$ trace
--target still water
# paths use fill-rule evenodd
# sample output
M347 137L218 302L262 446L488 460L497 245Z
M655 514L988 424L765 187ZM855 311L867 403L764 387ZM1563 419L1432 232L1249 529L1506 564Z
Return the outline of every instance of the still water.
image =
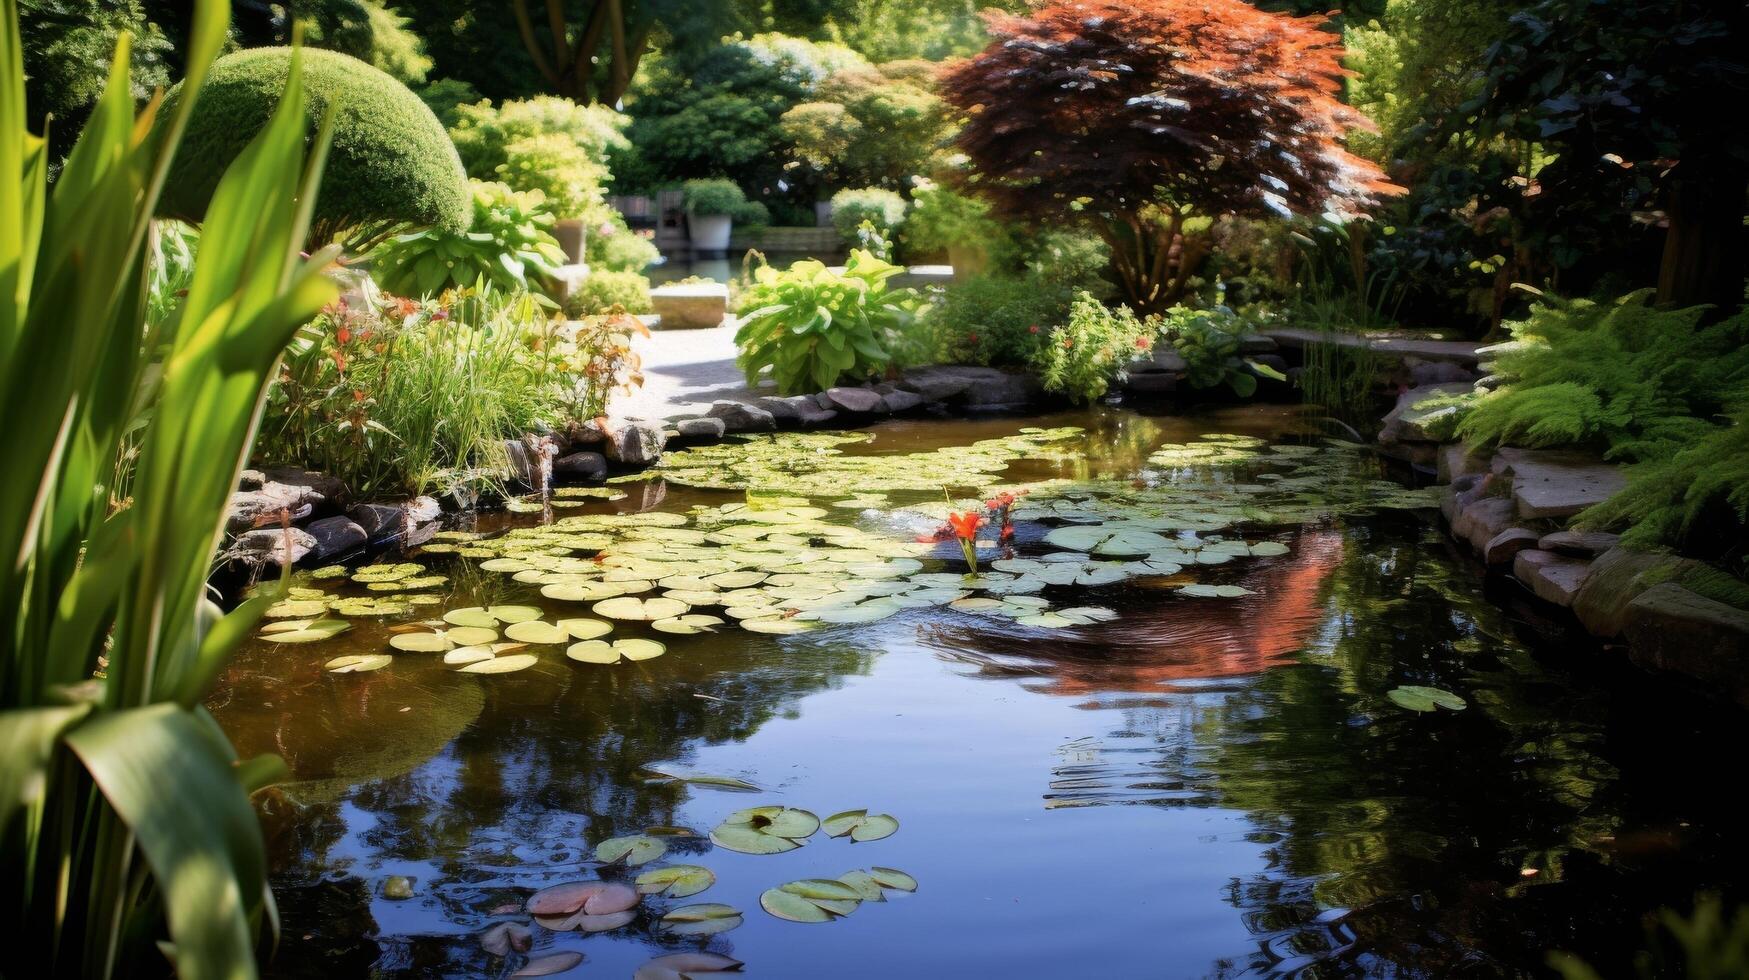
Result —
M391 667L365 674L325 674L321 664L340 653L383 652L391 623L355 621L352 632L313 646L251 645L214 699L215 713L244 751L282 754L295 781L263 799L284 935L267 972L280 976L508 976L539 955L573 949L587 958L566 976L628 977L655 954L700 948L734 956L755 977L1506 976L1542 974L1548 950L1572 950L1613 973L1643 944L1642 916L1710 889L1734 896L1746 862L1719 752L1741 737L1743 716L1644 674L1563 628L1501 611L1475 570L1452 556L1424 511L1380 510L1269 531L1290 550L1221 572L1253 595L1189 600L1142 579L1085 590L1073 603L1110 607L1117 619L1063 630L1037 629L936 607L784 637L738 630L667 638L667 656L606 666L575 664L550 651L535 668L500 676L460 675L433 656L399 655ZM861 807L900 819L896 835L863 844L816 834L788 854L742 855L698 837L670 837L664 862L706 865L717 883L694 898L646 900L629 926L593 935L532 927L533 950L493 956L479 938L495 922L529 923L521 905L536 888L629 873L594 863L594 843L660 826L708 831L732 811L768 802L828 814ZM1083 460L1016 463L1005 479L1143 477L1149 451L1208 431L1291 438L1306 426L1287 409L1261 408L1165 419L1104 410L1033 420L886 422L852 453L908 453L1009 435L1028 424L1086 427ZM760 909L764 889L874 866L902 869L920 884L824 925L781 921ZM574 614L510 578L469 570L469 560L430 556L457 592L443 607L517 601ZM740 493L663 486L658 479L587 511L685 510L742 499ZM712 937L672 937L657 922L667 909L703 901L740 909L744 924ZM1404 683L1441 687L1465 698L1467 710L1417 714L1392 705L1384 693ZM645 768L748 779L759 793L646 779ZM540 519L499 515L481 524L488 532ZM411 898L383 894L392 876L411 879ZM1037 536L1022 528L1016 550L1036 553Z

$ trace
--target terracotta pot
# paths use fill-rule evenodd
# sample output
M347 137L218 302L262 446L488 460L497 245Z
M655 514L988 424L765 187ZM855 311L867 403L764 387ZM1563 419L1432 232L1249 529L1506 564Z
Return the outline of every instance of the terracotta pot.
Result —
M584 261L587 233L585 222L581 219L570 218L556 221L553 230L553 235L571 263L578 264Z

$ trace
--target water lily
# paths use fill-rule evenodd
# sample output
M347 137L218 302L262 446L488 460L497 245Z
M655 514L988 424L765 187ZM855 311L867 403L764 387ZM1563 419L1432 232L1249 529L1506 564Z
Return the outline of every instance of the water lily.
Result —
M975 541L976 530L985 522L983 514L976 511L950 513L947 518L948 525L952 530L960 545L967 562L969 570L973 573L978 571Z

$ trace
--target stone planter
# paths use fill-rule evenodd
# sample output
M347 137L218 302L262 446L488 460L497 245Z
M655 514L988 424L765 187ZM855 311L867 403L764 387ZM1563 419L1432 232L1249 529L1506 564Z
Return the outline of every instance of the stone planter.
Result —
M651 290L652 311L658 316L657 330L712 328L721 325L727 313L728 289L724 283L710 282L660 286Z
M708 253L714 255L725 253L729 247L733 219L727 215L703 215L693 214L688 216L688 226L691 246L695 253Z
M559 219L554 225L553 234L559 245L568 258L570 263L579 264L583 263L587 236L587 230L584 220L575 218Z

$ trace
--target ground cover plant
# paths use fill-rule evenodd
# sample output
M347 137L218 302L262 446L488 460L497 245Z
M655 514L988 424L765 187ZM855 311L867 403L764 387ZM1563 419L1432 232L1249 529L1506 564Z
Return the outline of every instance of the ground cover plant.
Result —
M0 419L15 436L10 449L19 466L0 490L0 542L11 557L0 571L0 592L12 617L0 640L0 853L5 873L0 912L36 945L29 958L52 974L100 977L172 967L185 976L251 976L259 933L274 920L260 830L247 795L282 772L277 759L240 760L201 703L236 647L272 600L262 596L225 615L207 596L205 578L274 364L291 333L335 294L321 273L332 252L299 259L334 119L326 114L313 133L300 76L290 73L264 126L208 184L202 251L175 312L154 324L146 308L148 241L157 198L226 30L225 4L201 1L193 9L181 99L133 112L127 40L118 44L109 81L49 194L47 144L26 131L17 3L0 3L0 234ZM126 499L113 501L106 485L129 439L137 441ZM158 139L138 139L156 124Z
M504 291L541 290L567 259L552 232L556 219L541 191L518 191L501 182L472 181L472 219L463 231L431 228L394 237L372 250L371 273L382 287L397 295L428 297L452 288L489 287Z
M768 265L759 268L741 303L745 311L735 339L740 352L736 361L751 381L769 367L780 393L791 394L823 390L846 379L858 382L883 375L895 363L914 318L914 298L909 291L889 289L888 281L904 270L861 250L853 251L840 274L815 260L798 261L782 272Z

